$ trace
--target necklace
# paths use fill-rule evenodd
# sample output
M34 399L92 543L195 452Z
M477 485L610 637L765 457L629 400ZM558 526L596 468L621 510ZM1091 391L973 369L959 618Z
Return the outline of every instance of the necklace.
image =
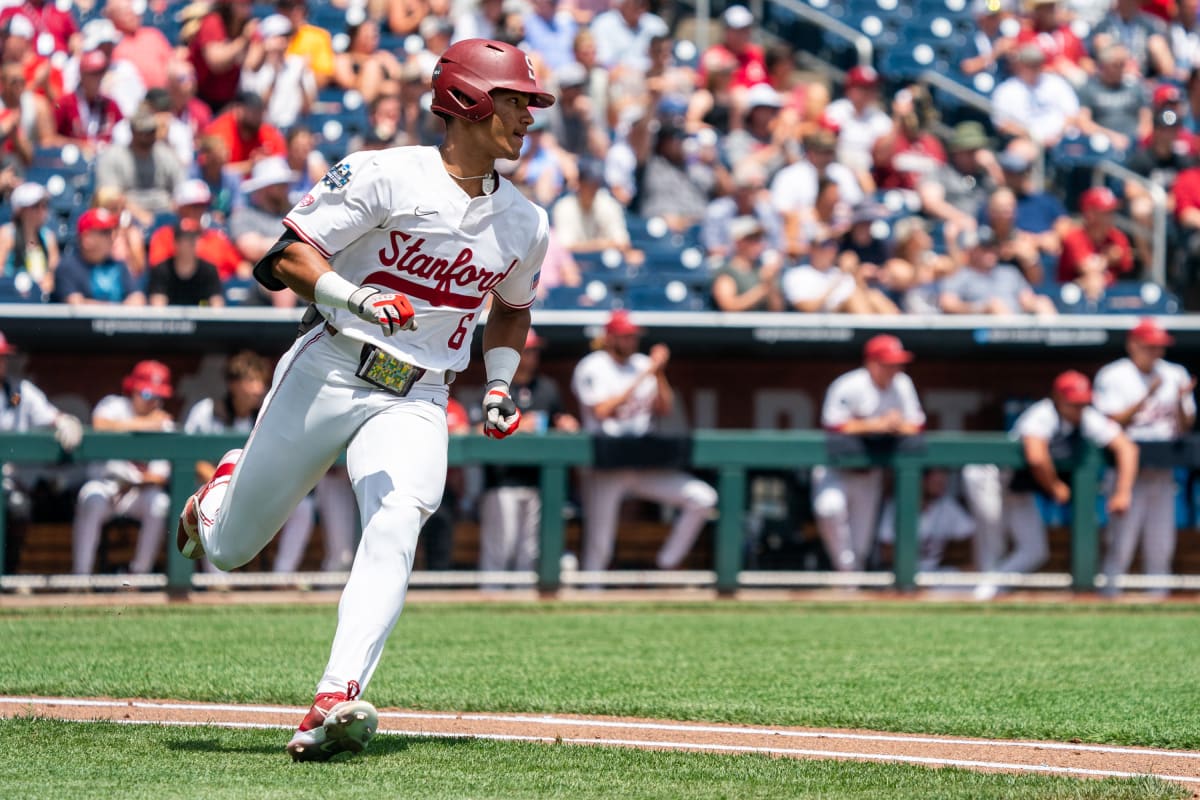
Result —
M463 182L473 180L482 179L482 190L484 194L491 194L495 188L495 183L494 170L482 175L472 176L457 176L447 170L449 176L457 181Z

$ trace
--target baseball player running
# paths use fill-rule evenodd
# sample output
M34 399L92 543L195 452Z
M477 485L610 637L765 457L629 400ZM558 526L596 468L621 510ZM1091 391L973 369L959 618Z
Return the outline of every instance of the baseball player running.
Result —
M822 425L825 431L849 435L913 435L923 430L926 419L913 382L903 369L914 357L895 336L880 333L864 345L864 365L837 378L827 390L822 410ZM850 470L819 466L813 469L813 504L819 533L834 568L840 571L858 571L863 569L871 552L883 490L883 474L880 468Z
M1191 431L1196 415L1194 392L1196 381L1184 367L1164 360L1165 351L1174 338L1151 319L1142 319L1129 333L1126 345L1128 356L1103 367L1096 375L1094 406L1121 426L1135 442L1166 441ZM1140 539L1143 571L1150 576L1170 574L1176 539L1175 510L1175 484L1172 466L1144 466L1134 482L1128 513L1112 518L1107 529L1107 550L1103 568L1109 579L1108 590L1115 590L1114 578L1128 571Z
M540 266L548 241L548 216L495 173L495 159L518 159L534 108L549 108L555 97L539 88L528 57L512 45L474 38L456 43L443 53L434 70L432 110L446 122L445 138L438 147L401 147L352 154L336 166L284 218L285 233L255 267L256 278L271 291L286 287L314 303L319 315L279 362L264 406L244 448L225 454L211 480L187 501L179 526L178 545L186 557L208 556L219 569L232 569L252 559L344 449L362 523L362 536L341 601L331 654L313 704L287 747L294 760L326 760L337 753L362 751L376 728L376 709L361 699L403 606L420 528L439 505L447 473L447 386L468 363L473 332L489 294L492 299L482 347L489 388L483 400L484 434L500 439L516 430L521 418L509 390L527 332Z

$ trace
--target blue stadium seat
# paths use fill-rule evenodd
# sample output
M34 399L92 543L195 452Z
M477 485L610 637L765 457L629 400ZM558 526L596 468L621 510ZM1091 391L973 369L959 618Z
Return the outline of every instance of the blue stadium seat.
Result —
M1107 289L1102 304L1102 312L1110 314L1129 314L1148 315L1175 314L1181 310L1181 303L1175 295L1150 281L1118 281Z
M241 278L237 276L233 276L223 282L224 295L227 305L232 306L259 305L259 293L256 281L252 278Z
M635 284L628 287L624 293L626 307L636 310L703 311L711 308L707 293L702 290L678 280L658 281Z
M579 309L583 308L609 310L620 306L621 296L598 282L586 280L578 287L560 286L548 289L541 306L547 309Z
M25 273L15 276L0 276L0 303L38 303L45 302L47 298L43 294L40 287Z

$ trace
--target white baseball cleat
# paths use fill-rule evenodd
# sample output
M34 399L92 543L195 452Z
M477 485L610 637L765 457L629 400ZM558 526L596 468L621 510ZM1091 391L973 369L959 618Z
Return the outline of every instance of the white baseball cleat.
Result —
M378 727L378 712L372 704L356 699L348 700L345 693L319 694L308 713L286 748L294 761L326 761L342 752L362 753Z

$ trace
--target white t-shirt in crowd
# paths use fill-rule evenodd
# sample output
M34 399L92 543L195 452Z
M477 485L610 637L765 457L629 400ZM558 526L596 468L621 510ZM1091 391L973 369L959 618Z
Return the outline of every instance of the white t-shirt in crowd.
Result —
M849 274L834 266L826 270L819 270L808 264L800 264L785 271L781 279L781 288L787 302L792 305L799 301L810 301L822 297L828 291L829 293L821 307L821 311L835 312L853 294L855 287L855 279Z
M873 148L876 141L891 132L894 123L889 115L877 106L869 106L860 113L856 111L853 105L848 98L840 98L830 103L824 113L827 118L838 126L838 161L854 170L869 171L873 165Z
M780 170L772 180L770 186L771 200L776 210L783 214L812 208L816 202L820 175L815 166L807 160L802 160ZM826 167L825 176L838 185L839 199L851 207L857 206L865 197L856 175L846 165L833 161Z

